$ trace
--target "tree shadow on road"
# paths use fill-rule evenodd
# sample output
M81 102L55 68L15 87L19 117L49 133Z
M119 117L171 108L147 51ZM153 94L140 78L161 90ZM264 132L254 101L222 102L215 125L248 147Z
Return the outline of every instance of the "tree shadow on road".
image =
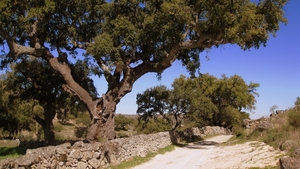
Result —
M207 149L209 145L210 146L214 146L219 144L218 142L212 141L196 141L198 142L185 143L180 143L174 144L177 146L182 148L197 149Z
M195 149L206 149L210 148L207 146L214 146L220 143L212 141L199 141L197 142L191 143L185 146L184 147L184 148Z

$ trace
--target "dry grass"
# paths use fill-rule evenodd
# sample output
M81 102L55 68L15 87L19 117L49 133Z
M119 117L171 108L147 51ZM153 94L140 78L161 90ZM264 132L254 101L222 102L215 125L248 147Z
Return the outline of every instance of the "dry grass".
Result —
M299 127L295 127L292 122L290 124L291 116L289 119L290 113L295 113L295 109L292 109L287 112L274 117L268 119L269 122L273 124L273 128L263 132L255 131L253 131L249 136L248 134L248 139L253 139L262 141L272 146L277 149L279 149L282 143L288 140L292 140L296 142L300 145L300 131ZM296 114L297 118L300 119L300 111L297 111ZM290 155L295 151L291 150L292 151L288 152ZM295 118L295 115L292 117Z

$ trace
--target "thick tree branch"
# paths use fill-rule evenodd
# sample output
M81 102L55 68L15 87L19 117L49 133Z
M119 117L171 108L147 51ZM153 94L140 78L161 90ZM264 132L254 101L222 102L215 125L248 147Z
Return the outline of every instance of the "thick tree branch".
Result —
M40 57L43 53L44 49L42 48L37 49L32 47L24 46L22 46L16 43L14 38L10 36L9 35L1 26L0 29L0 35L5 39L6 39L8 45L10 49L10 51L8 55L9 56L15 59L21 55L22 55L26 54L35 56Z
M36 20L31 26L31 30L28 35L31 40L31 47L38 49L42 48L41 47L39 38L37 38L38 25L40 21L38 20Z
M104 72L104 76L107 82L110 83L111 83L111 79L113 78L112 75L110 68L106 65L105 61L100 57L97 59L96 60L99 66L103 71Z

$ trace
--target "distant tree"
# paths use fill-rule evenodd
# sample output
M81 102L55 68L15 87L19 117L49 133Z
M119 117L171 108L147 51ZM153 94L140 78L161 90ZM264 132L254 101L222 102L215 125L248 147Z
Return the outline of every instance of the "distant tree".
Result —
M124 115L120 114L118 115L116 115L115 120L115 126L116 130L128 130L128 128L127 128L129 125L134 123L134 119L129 118Z
M295 107L300 106L300 97L297 97L296 101L295 102L295 106L297 106Z
M110 139L115 138L114 125L114 117L116 106L127 93L131 92L133 84L141 77L147 73L154 72L158 73L159 77L164 70L170 67L175 60L179 60L189 71L193 75L200 66L199 53L206 49L210 49L225 44L237 44L244 50L265 46L270 34L274 35L279 29L280 23L285 22L283 7L287 0L262 0L258 3L242 0L234 0L210 1L198 0L140 1L136 0L128 1L109 1L75 0L71 3L66 1L48 0L37 1L27 0L20 1L4 0L0 2L0 41L9 51L4 56L1 66L12 62L19 63L19 59L25 55L33 56L44 60L64 78L64 89L79 97L86 106L92 118L87 137L88 141L96 141L101 138ZM99 97L95 97L74 78L70 66L71 60L82 60L89 59L87 70L91 68L96 75L103 75L107 82L107 92Z
M8 132L8 136L9 138L13 138L22 130L32 130L33 128L33 116L37 114L41 114L43 110L38 108L40 107L35 106L36 102L36 101L31 99L29 100L23 100L19 98L19 94L20 90L18 88L12 89L10 88L11 84L10 82L14 77L11 76L11 73L8 73L0 75L0 127L3 131Z
M138 134L150 134L154 133L170 131L171 130L171 126L170 125L165 119L159 117L155 119L149 119L146 123L142 121L139 121L137 127L136 127Z
M178 126L182 124L183 119L187 119L191 122L195 122L196 126L211 125L215 125L230 128L234 126L239 125L244 118L249 118L249 114L246 113L245 110L254 110L256 101L255 97L258 96L256 89L260 85L256 83L245 84L247 83L239 76L235 75L228 78L224 75L219 79L208 74L204 74L194 78L188 78L181 76L175 79L172 85L173 89L169 89L165 86L159 86L148 89L141 94L137 94L137 103L138 107L137 112L144 121L159 116L167 120L172 127L172 134Z
M161 118L165 120L170 124L171 130L170 132L172 141L174 143L176 143L175 131L177 127L181 125L183 119L189 110L190 100L185 97L185 93L179 90L175 91L168 90L166 86L161 85L148 89L141 94L137 94L137 103L138 107L137 112L140 116L140 119L146 121L146 123L150 119L157 119Z
M270 107L270 113L274 113L275 110L279 108L278 107L277 105L272 105L274 106Z

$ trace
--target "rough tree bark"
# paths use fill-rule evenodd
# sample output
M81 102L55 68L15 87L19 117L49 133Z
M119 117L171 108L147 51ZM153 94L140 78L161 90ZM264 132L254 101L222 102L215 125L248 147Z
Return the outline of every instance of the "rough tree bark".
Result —
M114 122L114 116L116 108L117 102L116 104L113 100L109 101L107 100L107 96L103 95L101 100L96 107L97 116L92 117L92 122L88 130L87 136L87 140L91 142L98 141L108 140L113 139L117 136L116 135L114 128L115 127ZM92 113L90 114L94 114L96 113ZM88 108L91 109L93 108Z
M53 120L55 116L56 112L55 113L56 108L52 104L48 103L44 106L43 105L44 111L44 119L40 118L39 116L35 116L34 119L42 126L44 133L45 146L46 145L55 145L55 134L54 129Z

